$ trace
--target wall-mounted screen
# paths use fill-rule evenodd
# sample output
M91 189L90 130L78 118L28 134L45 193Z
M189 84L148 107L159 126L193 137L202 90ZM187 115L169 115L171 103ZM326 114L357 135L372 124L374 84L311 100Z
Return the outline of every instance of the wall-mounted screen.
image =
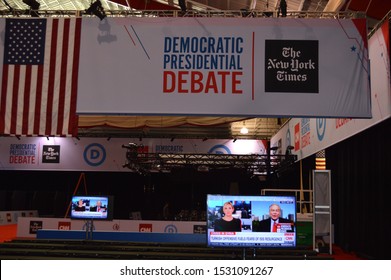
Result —
M208 230L207 242L209 247L267 247L290 248L296 247L296 198L293 196L252 196L230 195L215 195L209 194L207 197L207 226Z
M71 204L71 219L90 219L109 220L113 220L113 198L110 196L91 196L86 195L82 196L73 196Z

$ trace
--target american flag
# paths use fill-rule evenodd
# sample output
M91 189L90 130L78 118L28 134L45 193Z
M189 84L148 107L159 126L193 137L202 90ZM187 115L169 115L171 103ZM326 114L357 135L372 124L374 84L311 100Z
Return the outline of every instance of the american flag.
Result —
M77 132L76 102L81 28L81 18L55 18L33 19L26 18L24 19L6 19L5 29L4 52L0 107L0 133L7 135L46 136L75 136Z

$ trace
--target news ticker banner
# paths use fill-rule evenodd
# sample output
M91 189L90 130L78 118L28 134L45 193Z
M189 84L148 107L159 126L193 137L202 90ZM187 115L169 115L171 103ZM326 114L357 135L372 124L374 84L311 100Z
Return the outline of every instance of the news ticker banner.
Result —
M381 275L386 275L390 262L386 260L312 260L253 260L249 259L245 260L128 260L49 260L34 261L28 260L2 260L1 279L28 279L34 270L41 280L52 279L60 274L62 278L71 277L75 275L86 275L90 278L129 279L144 279L148 280L169 279L195 279L199 280L230 279L237 279L245 277L247 279L277 279L307 279L315 278L319 280L328 280L334 278L348 277L359 280L366 280Z
M266 154L267 143L263 140L245 140L237 139L234 143L233 139L225 140L210 139L206 141L202 141L202 139L176 139L172 141L168 139L145 138L140 141L140 139L112 138L80 138L48 137L23 137L19 140L15 137L0 137L0 170L54 170L77 171L110 171L129 172L129 169L123 167L126 161L126 149L121 146L133 143L139 146L139 152L150 153L193 154L235 154L239 155L258 154Z
M371 63L371 97L372 119L334 118L293 118L272 137L271 142L271 147L279 147L279 153L284 152L286 147L290 145L294 147L293 153L297 155L299 159L304 158L333 145L358 133L382 121L391 117L391 95L390 62L390 49L389 22L387 21L376 31L369 40L369 56Z
M93 18L82 18L77 114L135 114L168 115L287 116L371 118L369 79L369 68L366 19L315 19L271 18L143 18L130 17L126 18L108 18L100 22Z
M121 220L115 219L111 221L94 221L94 230L97 231L111 232L116 233L116 232L153 233L168 233L173 234L177 233L184 234L206 234L206 221L168 221L146 220ZM86 231L86 220L81 220L65 218L46 218L25 216L27 217L19 217L18 221L17 234L17 238L35 238L38 230L47 230L70 231Z

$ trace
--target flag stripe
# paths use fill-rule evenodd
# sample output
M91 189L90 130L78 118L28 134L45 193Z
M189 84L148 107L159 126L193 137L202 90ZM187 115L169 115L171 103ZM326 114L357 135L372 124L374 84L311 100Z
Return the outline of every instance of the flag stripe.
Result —
M77 18L75 24L74 34L75 34L74 38L73 57L73 65L72 70L70 74L72 78L70 92L71 92L70 101L69 111L70 115L69 114L68 130L68 134L73 135L77 135L77 117L76 113L77 95L78 77L80 49L81 31L81 18Z
M54 83L55 85L56 63L57 44L58 26L58 19L54 19L52 23L52 30L51 45L50 54L49 73L48 90L46 106L46 114L45 135L51 135L52 115L55 90Z
M60 76L59 97L59 101L57 106L58 108L58 115L57 122L56 127L57 125L57 130L56 134L60 134L59 135L63 134L62 131L63 124L64 118L64 108L66 89L67 65L68 55L69 33L69 25L70 21L69 20L65 20L63 27L64 27L63 32L64 35L62 41L62 48L61 67Z
M48 18L46 19L6 19L6 28L4 44L4 59L0 105L0 133L12 135L55 136L77 135L76 110L77 86L81 28L81 18ZM19 42L17 37L24 37L20 40L36 41L37 47L27 45L27 51L15 46ZM21 36L13 36L22 29Z
M32 134L35 135L44 135L40 133L41 116L42 108L41 103L42 105L43 82L44 70L42 65L39 65L36 70L37 70L37 86L36 95L35 106L34 125L34 129Z
M5 64L3 66L3 74L2 81L0 107L0 129L4 134L5 132L5 112L7 96L6 91L7 91L8 79L8 66L9 65Z
M27 93L31 92L31 72L32 68L31 64L26 66L25 90L26 94L24 94L23 110L22 125L22 135L27 135L28 133L28 128L30 120L29 118L30 98L30 94Z
M18 100L19 94L18 96L19 90L19 84L20 70L20 66L15 64L14 68L13 83L12 93L11 108L10 114L8 114L8 117L10 121L11 126L10 127L10 133L14 135L16 134L16 130L17 114Z
M37 96L37 68L40 67L35 65L30 68L32 68L31 73L31 81L29 107L29 114L28 118L29 120L29 124L26 135L33 135L34 131L35 121L35 117L36 109L35 111L36 106Z

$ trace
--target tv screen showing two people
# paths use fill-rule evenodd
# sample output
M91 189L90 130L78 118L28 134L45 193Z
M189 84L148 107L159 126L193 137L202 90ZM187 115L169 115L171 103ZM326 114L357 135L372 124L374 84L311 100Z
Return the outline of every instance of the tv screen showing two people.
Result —
M217 195L208 195L207 203L208 233L208 244L216 246L234 246L285 247L291 247L296 245L295 221L296 219L296 202L295 197L285 196L239 196Z
M78 219L107 219L111 216L108 215L110 211L110 204L112 203L110 197L106 196L74 196L72 199L71 218Z

